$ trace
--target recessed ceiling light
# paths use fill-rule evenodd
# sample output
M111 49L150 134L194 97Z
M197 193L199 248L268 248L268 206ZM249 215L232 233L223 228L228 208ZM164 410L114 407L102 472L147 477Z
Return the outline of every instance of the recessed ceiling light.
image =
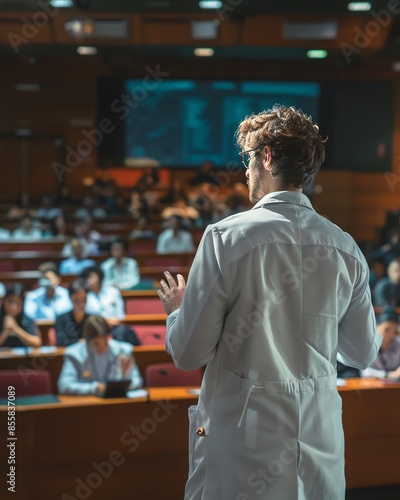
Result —
M328 53L326 50L314 49L312 50L307 51L307 57L310 58L318 59L322 59L327 57Z
M77 53L81 55L96 55L97 53L97 49L96 47L88 46L79 46L77 49Z
M14 88L15 88L16 91L37 91L41 90L41 86L40 84L32 83L17 83Z
M348 9L349 11L358 12L367 12L371 10L372 6L370 2L350 2L348 5Z
M194 49L194 55L200 57L210 57L214 55L214 50L211 48L198 48Z
M50 5L56 8L69 8L74 6L74 4L73 0L51 0Z
M199 7L202 9L220 9L222 6L222 1L214 0L203 0L199 1Z

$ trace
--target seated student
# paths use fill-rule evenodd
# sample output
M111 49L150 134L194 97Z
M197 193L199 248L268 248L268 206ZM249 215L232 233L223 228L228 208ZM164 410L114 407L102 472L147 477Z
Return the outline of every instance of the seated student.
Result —
M21 222L21 226L13 231L13 237L16 239L38 239L42 238L42 234L40 230L33 225L32 219L29 215L25 215Z
M8 229L4 228L0 228L0 240L8 240L10 237L10 231Z
M8 288L2 302L0 313L0 347L22 347L26 346L37 347L41 346L42 342L39 332L34 322L23 314L24 293L24 289L21 284L17 283Z
M85 282L88 290L86 310L87 314L92 314L99 315L106 319L112 328L111 332L113 337L119 340L130 342L134 345L139 345L140 343L133 329L125 325L120 325L119 320L125 318L125 308L123 299L119 290L113 286L104 284L104 274L102 269L98 266L94 266L84 270L81 275Z
M85 322L83 329L83 340L66 348L64 355L64 362L58 382L58 389L61 394L90 394L103 395L105 388L105 382L110 380L131 379L130 389L140 388L143 382L132 354L133 348L131 344L109 338L109 328L107 322L101 316L89 316Z
M42 263L38 268L42 275L39 281L39 287L34 290L30 291L26 294L24 310L25 314L34 320L39 319L54 319L58 316L70 310L72 306L67 289L61 286L61 277L57 265L51 262Z
M398 334L399 318L393 307L386 307L377 319L377 330L383 337L382 343L378 353L378 356L374 363L368 368L362 372L363 376L371 376L381 378L392 378L396 379L400 377L400 337Z
M71 250L72 256L62 261L60 265L60 271L61 275L74 274L80 274L85 268L96 265L93 260L84 257L84 249L82 244L78 238L73 238L70 243Z
M102 237L100 233L92 229L92 219L89 217L85 217L84 219L80 220L77 224L74 229L75 234L75 238L78 238L81 243L83 247L83 256L86 257L99 254L99 243ZM72 255L71 242L67 242L64 246L62 250L62 257L71 257Z
M140 273L138 264L133 258L126 257L127 245L123 240L119 239L112 243L110 250L111 257L101 264L101 268L104 273L104 286L113 286L121 290L128 290L136 285L140 282Z
M82 338L83 325L88 316L85 311L87 299L87 290L85 282L82 278L77 278L70 283L69 288L69 294L72 304L73 309L56 317L55 327L57 343L58 346L67 346L77 342Z
M156 238L156 234L152 229L148 227L148 222L146 218L147 217L140 217L137 221L135 230L134 228L129 236L130 241L131 240L140 239L154 239Z
M381 307L388 305L392 305L398 307L400 306L400 258L395 258L389 264L387 272L388 276L380 279L376 284L374 290L374 306Z
M182 229L182 220L180 216L175 215L168 218L168 228L161 233L158 238L156 248L156 253L160 254L192 252L195 250L192 237L188 231Z
M113 286L110 286L104 283L104 271L98 266L95 265L87 268L81 273L81 277L85 280L88 291L86 310L88 314L96 314L108 319L121 319L125 317L124 303L120 291Z
M63 214L60 208L54 206L54 201L53 196L47 194L42 196L41 203L41 207L37 210L36 215L37 218L51 220Z

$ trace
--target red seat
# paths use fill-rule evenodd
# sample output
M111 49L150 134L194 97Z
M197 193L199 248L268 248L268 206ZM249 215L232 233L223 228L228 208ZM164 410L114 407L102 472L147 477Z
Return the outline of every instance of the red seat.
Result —
M165 312L162 304L160 298L145 298L141 299L127 299L125 302L126 314L164 314Z
M0 261L0 272L13 272L14 270L14 266L12 261Z
M18 370L0 370L0 397L3 398L7 397L8 389L9 385L15 387L15 396L18 397L50 394L52 393L50 372L44 370L24 369L26 368Z
M182 260L178 257L170 257L167 255L163 256L157 257L153 257L146 259L146 264L144 264L148 267L161 267L168 268L172 266L178 266L176 267L182 266Z
M149 365L146 367L145 374L145 382L147 387L162 387L185 386L193 386L197 387L201 385L203 373L202 369L198 369L190 371L184 371L179 369L172 363L164 363Z
M165 345L166 331L166 325L134 325L133 327L142 346L143 345Z

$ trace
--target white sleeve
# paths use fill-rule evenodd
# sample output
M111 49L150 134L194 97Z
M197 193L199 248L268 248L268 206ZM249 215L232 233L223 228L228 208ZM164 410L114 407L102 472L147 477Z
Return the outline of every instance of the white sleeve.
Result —
M339 324L338 349L338 354L337 359L345 365L361 369L365 369L373 363L377 358L382 339L376 329L376 323L374 310L372 305L369 284L369 270L364 258L360 255L362 264L360 263L359 275L354 287L352 297L348 309Z
M37 305L36 301L32 298L32 293L28 292L25 298L24 305L24 312L26 316L33 320L38 319L37 312Z
M167 350L172 356L177 367L187 370L199 368L211 362L215 354L217 345L223 330L224 319L228 306L228 296L223 274L223 251L221 237L216 228L209 226L204 233L191 268L183 301L179 310L171 314L167 320L167 337L166 342Z

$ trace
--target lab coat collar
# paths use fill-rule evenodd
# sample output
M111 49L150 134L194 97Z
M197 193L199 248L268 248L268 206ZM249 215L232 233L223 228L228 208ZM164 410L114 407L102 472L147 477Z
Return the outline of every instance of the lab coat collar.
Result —
M312 210L314 210L311 203L309 199L306 195L301 192L291 191L275 191L267 194L252 207L252 209L260 208L270 203L287 203L299 205L304 206Z

